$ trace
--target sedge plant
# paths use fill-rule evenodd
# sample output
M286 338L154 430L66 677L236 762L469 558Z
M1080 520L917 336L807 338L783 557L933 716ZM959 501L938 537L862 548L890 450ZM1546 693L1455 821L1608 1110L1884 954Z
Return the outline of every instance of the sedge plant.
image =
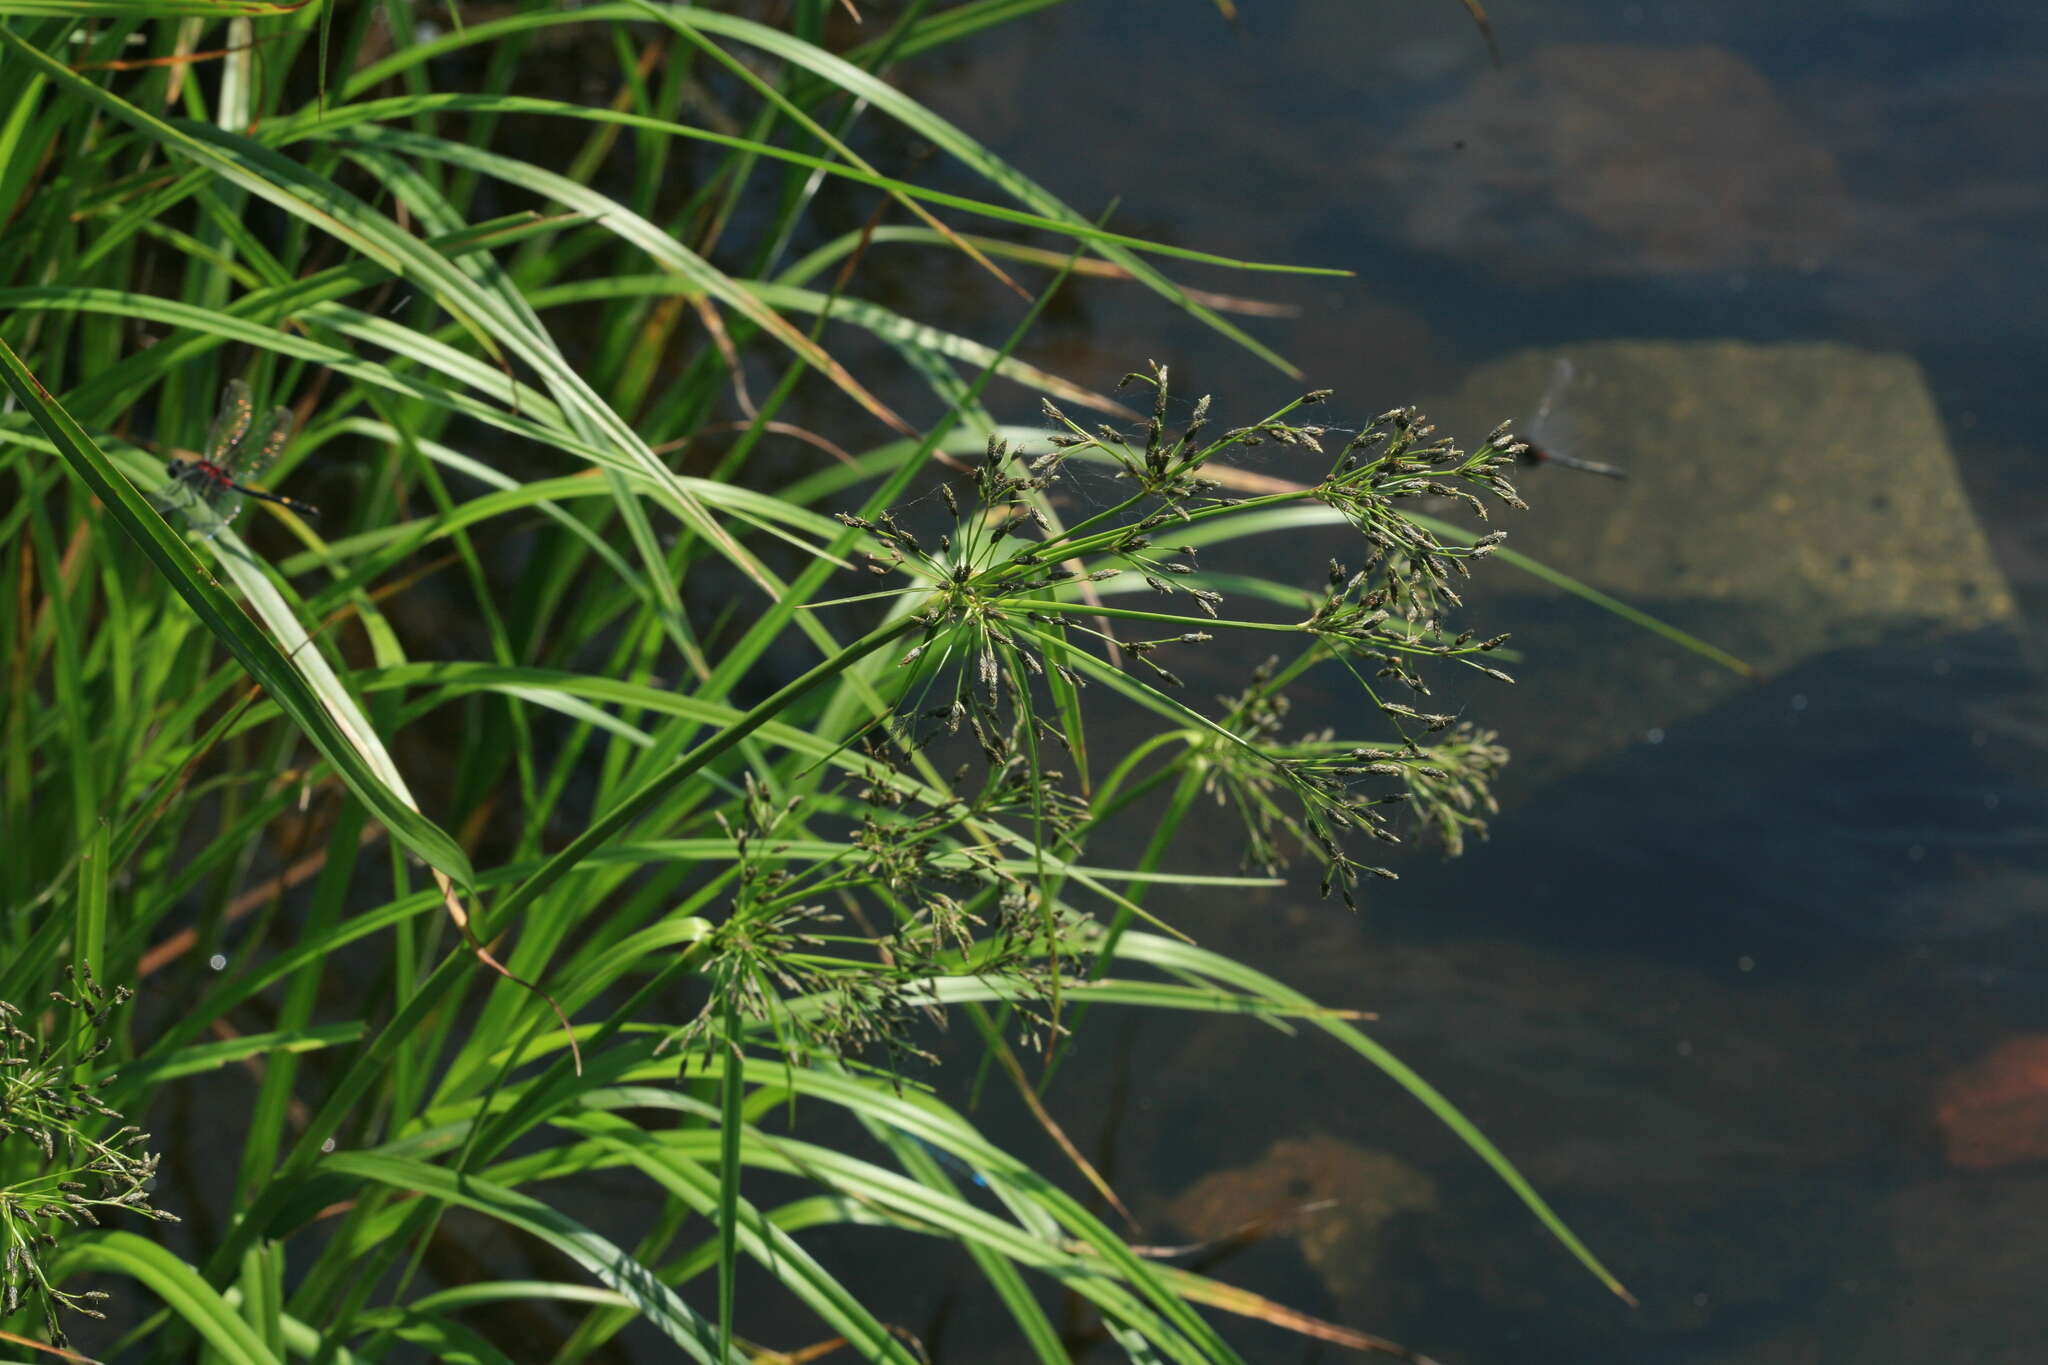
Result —
M1159 906L1160 887L1277 888L1299 862L1336 909L1391 872L1375 850L1422 836L1453 850L1485 825L1503 746L1434 705L1434 670L1499 672L1499 641L1458 624L1459 584L1501 541L1430 517L1518 506L1506 428L1463 450L1406 408L1344 431L1322 390L1232 426L1147 366L1115 396L1017 358L1045 298L1078 279L1152 291L1268 363L1285 364L1165 270L1181 262L1272 269L1127 238L1079 213L881 77L901 63L1044 7L1010 0L911 6L849 37L839 4L799 0L777 25L724 9L634 1L506 7L453 26L432 6L0 2L0 469L0 618L9 645L0 780L0 999L16 1085L0 1118L0 1209L11 1338L55 1345L85 1308L112 1313L92 1351L116 1359L586 1359L645 1334L692 1359L723 1362L838 1343L865 1359L915 1361L916 1337L804 1237L822 1227L959 1243L1037 1359L1071 1358L1048 1303L1072 1294L1133 1359L1235 1360L1212 1312L1262 1301L1142 1253L1093 1211L1115 1195L1059 1131L1052 1065L1092 1010L1222 1012L1298 1022L1393 1076L1498 1173L1595 1276L1620 1287L1452 1103L1332 1006L1187 941ZM297 418L269 481L293 491L230 524L165 521L162 492L232 381ZM1033 1170L982 1133L930 1058L934 1028L955 1019L1072 1155L1061 1169ZM942 252L1017 301L999 336L976 338L861 297L877 259ZM1371 722L1355 734L1288 733L1286 689L1313 669L1350 679ZM1218 798L1243 830L1240 873L1176 871L1174 840L1196 799ZM1204 569L1231 542L1294 544L1311 527L1346 538L1343 563L1270 560L1256 580ZM636 1181L647 1217L623 1235L595 1227L576 1191L598 1176ZM983 190L935 189L881 169L914 137ZM510 1231L528 1270L486 1272L469 1241L478 1215ZM801 1322L750 1316L743 1260L805 1309ZM539 95L567 51L602 99ZM1234 460L1255 445L1281 452L1289 481L1246 481ZM1136 818L1154 831L1135 856L1101 837Z

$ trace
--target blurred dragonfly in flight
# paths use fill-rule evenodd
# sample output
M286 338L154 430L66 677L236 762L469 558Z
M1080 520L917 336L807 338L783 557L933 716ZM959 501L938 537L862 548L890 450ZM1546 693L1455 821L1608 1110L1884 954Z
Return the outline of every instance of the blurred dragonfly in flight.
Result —
M1567 394L1576 377L1575 367L1569 359L1561 358L1556 361L1549 383L1523 435L1525 447L1519 458L1526 465L1554 465L1618 479L1628 477L1625 469L1561 453L1555 447L1570 444L1569 423L1564 411Z

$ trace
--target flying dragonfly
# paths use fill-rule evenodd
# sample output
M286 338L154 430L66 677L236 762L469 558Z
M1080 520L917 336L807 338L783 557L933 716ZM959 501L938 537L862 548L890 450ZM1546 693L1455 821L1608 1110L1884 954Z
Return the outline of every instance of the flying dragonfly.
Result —
M1529 465L1549 464L1618 479L1627 478L1627 471L1619 467L1560 453L1554 447L1562 441L1568 443L1568 423L1563 414L1564 400L1576 377L1575 367L1568 358L1558 358L1549 383L1528 425L1519 462Z
M258 477L274 460L290 436L294 420L288 407L274 407L257 423L252 393L247 383L238 378L228 381L202 456L192 459L172 458L165 469L171 481L154 500L161 510L177 512L186 523L209 538L237 515L247 497L270 502L309 517L318 517L317 507L251 486L247 481ZM213 521L196 515L201 504L211 510Z

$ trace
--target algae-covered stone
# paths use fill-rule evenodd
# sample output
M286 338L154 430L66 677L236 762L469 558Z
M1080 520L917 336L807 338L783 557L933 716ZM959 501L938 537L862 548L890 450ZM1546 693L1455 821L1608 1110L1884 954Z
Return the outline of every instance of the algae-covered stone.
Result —
M1568 357L1575 375L1557 402L1577 453L1626 466L1630 478L1613 484L1540 468L1523 482L1533 511L1510 519L1510 544L1615 594L1760 604L1805 618L1835 642L1864 641L1917 617L1962 630L2010 617L2012 599L1965 496L1930 392L1915 361L1829 344L1623 342L1518 354L1474 372L1439 417L1463 432L1529 409L1550 382L1557 359Z
M1531 510L1496 514L1509 548L1728 649L1765 676L1784 674L1830 651L1900 644L2010 623L2014 601L1967 499L1929 390L1914 360L1834 345L1717 342L1609 342L1514 354L1474 371L1454 393L1425 405L1437 426L1467 443L1509 416L1525 434L1544 393L1556 392L1548 419L1534 434L1558 453L1623 466L1629 477L1613 481L1550 465L1525 469L1517 480ZM1520 601L1476 600L1468 625L1487 630L1509 617L1526 658L1509 667L1525 685L1473 696L1473 713L1501 733L1515 754L1508 794L1720 705L1749 684L1735 674L1588 608L1557 618ZM1551 593L1503 568L1488 568L1479 595ZM1559 362L1569 363L1571 382L1557 390Z

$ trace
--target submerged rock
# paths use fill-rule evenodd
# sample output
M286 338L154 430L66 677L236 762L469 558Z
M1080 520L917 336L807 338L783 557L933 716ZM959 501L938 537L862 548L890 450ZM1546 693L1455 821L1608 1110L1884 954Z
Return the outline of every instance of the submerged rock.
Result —
M1962 630L2011 617L2012 598L1970 506L1925 378L1913 359L1830 344L1753 345L1731 342L1615 342L1514 355L1472 373L1438 419L1458 415L1460 432L1531 411L1562 357L1574 367L1574 378L1557 400L1572 453L1625 466L1629 478L1618 482L1574 478L1570 471L1537 468L1521 484L1534 510L1508 519L1509 544L1612 593L1752 605L1802 621L1799 640L1787 642L1766 665L1829 647L1878 639L1911 618Z
M1843 217L1834 159L1753 65L1725 48L1581 44L1547 46L1423 112L1394 134L1368 172L1398 220L1398 233L1414 249L1472 261L1513 282L1587 276L1624 277L1765 267L1808 267L1824 256L1840 229Z
M1358 1147L1331 1136L1313 1136L1275 1141L1254 1164L1209 1174L1174 1198L1168 1209L1176 1224L1204 1240L1224 1238L1262 1220L1271 1219L1297 1241L1303 1257L1330 1293L1343 1303L1360 1303L1386 1291L1381 1268L1392 1242L1394 1222L1403 1214L1431 1212L1437 1208L1436 1186L1429 1176L1391 1154Z
M1963 1169L1985 1170L2048 1160L2048 1036L2032 1034L2011 1038L1974 1064L1948 1078L1937 1091L1936 1116L1950 1165Z
M1425 408L1442 429L1469 440L1506 416L1524 426L1565 359L1574 373L1539 435L1559 452L1625 467L1628 478L1616 481L1539 465L1517 480L1532 509L1495 518L1509 533L1506 546L1681 626L1736 654L1764 676L1781 675L1828 652L2011 625L2014 600L1967 499L1924 376L1912 359L1829 344L1615 342L1517 353L1474 371L1457 391ZM1470 626L1512 616L1530 660L1516 671L1530 687L1475 692L1472 709L1510 742L1521 777L1570 769L1728 700L1750 684L1735 673L1589 610L1577 610L1548 630L1526 598L1496 606L1494 594L1549 590L1497 568L1476 585ZM1577 667L1591 630L1601 636L1597 671Z

